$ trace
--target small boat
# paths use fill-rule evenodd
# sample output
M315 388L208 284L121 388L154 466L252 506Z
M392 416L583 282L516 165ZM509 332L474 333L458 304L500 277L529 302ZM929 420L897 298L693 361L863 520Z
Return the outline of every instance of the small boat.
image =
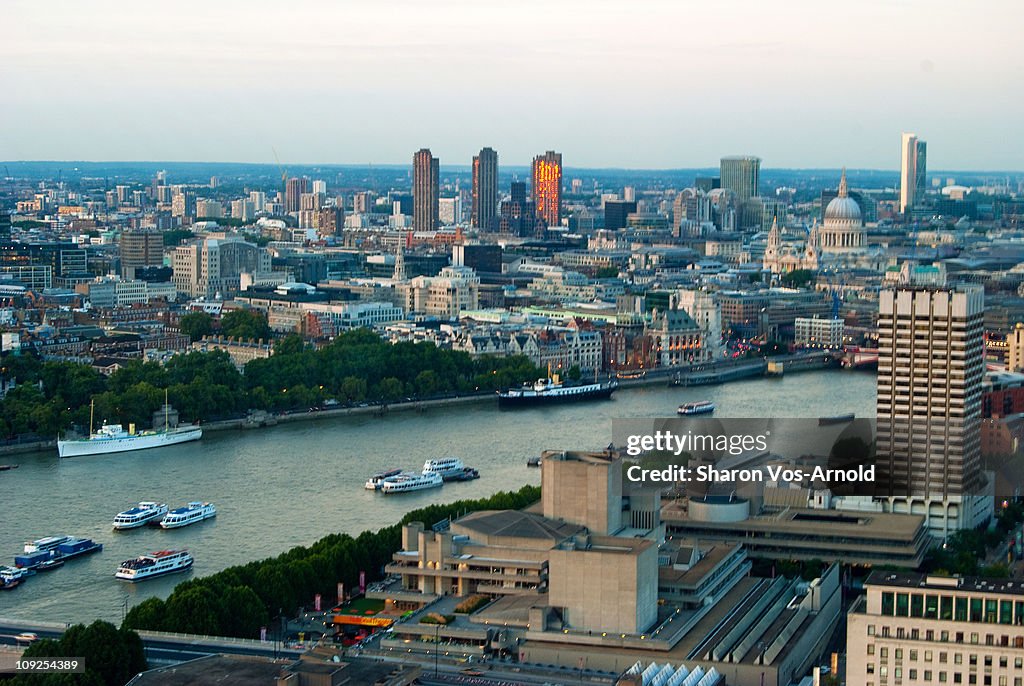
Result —
M186 550L163 550L122 562L115 573L115 578L131 582L135 582L167 574L184 571L192 567L194 559Z
M4 465L0 465L0 471L7 471L15 469L16 469L20 466L17 464L2 464Z
M8 590L12 590L18 587L22 583L22 579L15 579L7 580L3 578L0 578L0 590L4 591Z
M480 477L478 470L469 467L465 467L460 471L446 474L441 478L446 482L456 482L467 481L477 479Z
M384 479L402 474L402 469L392 469L376 473L367 480L365 487L368 490L379 490Z
M711 401L703 400L705 401L692 402L683 404L678 407L677 414L687 416L713 413L716 408L715 404Z
M462 473L466 467L460 458L454 457L446 457L438 459L430 459L426 460L422 470L424 474L433 473L439 474L444 479L450 475Z
M33 570L2 566L0 569L0 590L11 590L17 587L29 576L35 573Z
M850 413L846 414L832 416L819 417L818 422L819 426L822 426L849 423L855 419L855 413Z
M440 474L434 473L423 473L419 474L412 472L407 472L385 479L382 484L380 490L384 494L390 494L415 491L443 486L443 480Z
M542 458L539 456L534 456L529 458L528 459L526 465L529 467L542 467Z
M206 502L193 501L182 507L172 510L165 515L158 525L165 529L178 528L190 525L216 516L216 508L212 503Z
M61 558L52 558L43 562L36 567L37 572L51 571L63 567L65 563L65 560Z
M126 530L140 527L150 523L157 523L168 511L168 505L149 501L142 501L136 506L117 514L113 521L113 530Z

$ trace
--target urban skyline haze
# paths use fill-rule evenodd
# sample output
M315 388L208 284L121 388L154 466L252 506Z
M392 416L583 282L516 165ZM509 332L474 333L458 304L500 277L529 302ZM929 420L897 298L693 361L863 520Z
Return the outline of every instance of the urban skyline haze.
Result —
M497 149L505 165L526 165L539 150L558 149L573 167L673 168L715 166L722 155L757 154L769 167L900 168L899 133L913 130L930 142L928 167L936 169L1013 170L1023 167L1024 141L1004 135L1024 114L1024 98L1012 88L1024 67L1014 30L1023 10L1010 0L988 2L985 12L966 12L962 4L871 0L851 5L788 0L772 3L738 0L692 6L658 0L638 4L606 1L514 4L463 0L358 2L184 2L160 7L117 0L32 2L15 0L0 7L0 20L14 29L0 47L7 136L0 140L0 159L221 161L273 162L275 148L284 163L407 163L413 151L428 146L443 164L468 164L483 145Z

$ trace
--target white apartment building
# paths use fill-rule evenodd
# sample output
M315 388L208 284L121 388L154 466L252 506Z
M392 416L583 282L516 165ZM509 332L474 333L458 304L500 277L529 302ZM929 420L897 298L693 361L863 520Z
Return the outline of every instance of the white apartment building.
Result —
M797 317L794 323L794 343L798 346L809 348L815 348L831 350L841 349L843 345L844 325L843 320L835 318Z
M210 237L177 247L172 255L173 282L178 291L193 297L215 298L218 294L225 298L241 289L241 277L243 273L252 274L252 284L268 282L268 278L271 273L271 256L268 251L234 236L222 236Z
M417 276L401 286L405 291L406 312L456 319L463 310L473 310L479 308L479 291L480 279L472 268L450 266L445 268L435 277Z
M177 290L173 283L146 282L142 280L114 278L100 278L85 285L89 301L93 307L105 309L119 307L129 307L136 304L145 304L154 299L176 300Z

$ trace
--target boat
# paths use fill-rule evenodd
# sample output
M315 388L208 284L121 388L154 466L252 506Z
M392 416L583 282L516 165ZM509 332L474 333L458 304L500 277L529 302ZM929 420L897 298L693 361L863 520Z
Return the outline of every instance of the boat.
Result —
M212 503L206 502L193 501L184 506L170 511L162 518L159 524L164 529L178 528L190 525L216 516L216 508Z
M65 560L71 559L88 554L102 551L104 545L85 538L69 538L69 540L58 545L54 552L54 557Z
M819 426L822 426L849 423L855 419L855 413L849 413L840 415L821 417L818 418L818 422Z
M365 487L368 490L379 490L384 479L402 474L402 469L392 469L376 473L367 480Z
M0 471L7 471L15 469L16 469L20 466L17 464L2 464L4 465L0 465Z
M0 590L12 590L18 587L22 583L22 579L15 579L7 580L0 576Z
M15 556L14 561L15 567L21 569L36 569L44 563L53 559L55 552L54 550L41 550Z
M449 475L460 473L466 469L466 467L460 458L454 457L447 457L443 458L426 460L422 470L424 474L431 473L439 474L443 479Z
M439 474L431 472L418 474L413 472L405 472L398 475L386 478L381 485L380 492L386 494L408 492L438 487L443 486L443 479Z
M163 550L122 562L115 573L115 578L135 582L163 575L187 570L194 564L194 558L186 550Z
M124 452L167 446L197 440L202 437L202 429L191 425L156 431L135 432L132 425L126 431L121 424L103 424L97 432L93 433L93 421L94 403L90 404L90 434L86 439L57 440L59 457L63 458ZM165 414L169 412L169 406L165 403Z
M459 482L472 480L480 478L479 472L476 468L464 467L461 471L444 474L442 478L444 482Z
M65 560L61 558L52 558L45 561L36 567L36 571L40 572L47 571L51 571L63 567L65 563Z
M704 400L705 401L692 402L683 404L678 407L677 414L687 416L713 413L716 407L712 401Z
M521 387L498 392L499 407L514 407L602 399L608 399L618 386L616 380L576 385L564 385L556 378L541 378L531 384L527 383Z
M528 459L526 465L529 467L542 467L542 458L539 456L533 456Z
M32 553L40 551L46 551L55 549L60 544L70 541L73 537L64 535L53 536L41 538L24 544L24 553Z
M20 582L32 575L35 571L25 568L21 568L4 566L0 566L0 583Z
M113 521L113 530L123 530L137 528L150 523L157 523L168 511L167 505L150 501L141 501L136 506L117 514Z

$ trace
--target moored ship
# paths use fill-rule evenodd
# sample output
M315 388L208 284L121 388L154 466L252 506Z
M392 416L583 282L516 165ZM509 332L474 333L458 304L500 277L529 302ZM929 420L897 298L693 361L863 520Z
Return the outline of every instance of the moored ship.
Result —
M390 477L396 476L402 473L402 469L392 469L376 473L367 480L365 487L368 490L379 490L384 480Z
M124 452L167 446L197 440L202 437L202 429L195 426L178 426L171 429L169 419L170 407L165 401L164 410L164 430L155 430L136 432L132 424L127 431L121 424L108 424L104 422L99 431L93 432L94 402L90 406L90 432L88 438L76 439L59 439L57 443L59 456L63 458Z
M539 379L532 384L528 383L521 387L498 392L499 407L514 407L589 400L608 399L618 386L616 381L597 382L577 385L565 385L556 377Z
M182 507L169 511L161 520L159 525L165 529L178 528L190 525L216 516L216 508L212 503L206 502L193 501Z
M434 473L425 473L419 474L411 472L406 472L395 476L384 479L380 489L381 493L390 494L415 491L443 486L443 479L440 474Z
M168 511L168 505L149 501L143 501L134 507L119 513L114 517L113 526L114 530L123 530L137 528L150 523L157 523Z
M702 401L686 403L679 406L677 410L678 415L688 416L713 413L715 409L715 404L707 400Z
M194 558L186 550L163 550L122 562L115 573L115 578L128 581L135 582L171 573L184 571L190 568L194 562Z
M423 474L435 473L440 475L444 480L447 476L461 473L467 468L459 457L443 457L445 458L431 459L426 460L423 467Z

